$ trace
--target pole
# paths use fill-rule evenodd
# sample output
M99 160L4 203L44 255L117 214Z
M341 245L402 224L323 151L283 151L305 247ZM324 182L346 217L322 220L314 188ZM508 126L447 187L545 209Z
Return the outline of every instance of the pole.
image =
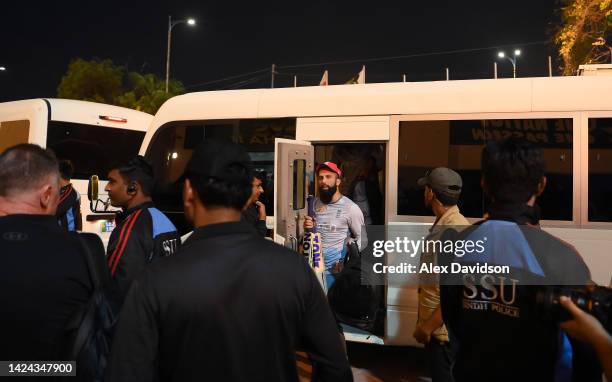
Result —
M403 74L403 82L406 82L406 74Z
M165 90L166 93L168 93L169 83L170 61L171 41L171 31L172 27L171 20L171 15L169 15L168 18L168 24L167 45L167 52L166 69Z
M294 87L297 87L297 75L294 75Z
M516 78L516 59L512 61L513 69L513 78Z
M272 64L271 71L271 88L274 88L275 76L275 64Z
M496 79L498 78L497 63L498 62L494 62L494 78Z
M449 77L450 77L449 73L449 69L447 66L446 71L446 80L449 81Z
M552 61L551 56L548 56L548 67L549 77L552 77Z

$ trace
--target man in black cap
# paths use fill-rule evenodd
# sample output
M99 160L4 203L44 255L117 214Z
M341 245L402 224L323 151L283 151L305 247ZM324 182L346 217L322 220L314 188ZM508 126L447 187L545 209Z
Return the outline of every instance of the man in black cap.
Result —
M337 326L315 275L300 255L259 237L253 227L241 221L241 212L251 193L250 158L242 147L225 141L205 140L195 151L185 170L183 197L185 216L196 228L180 249L178 255L153 264L133 285L127 297L118 326L108 371L108 381L192 381L205 379L215 381L294 381L298 379L295 355L296 348L304 348L318 364L318 372L322 381L352 381L351 371L343 350Z

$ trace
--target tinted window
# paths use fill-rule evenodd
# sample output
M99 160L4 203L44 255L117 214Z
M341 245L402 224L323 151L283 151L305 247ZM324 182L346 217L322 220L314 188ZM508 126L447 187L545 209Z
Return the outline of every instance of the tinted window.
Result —
M542 148L546 159L548 184L546 190L538 202L542 208L542 218L548 220L572 220L573 183L572 178L573 161L572 144L572 119L501 119L497 120L424 121L402 121L399 128L398 187L398 215L429 216L433 213L424 207L423 198L423 190L416 185L417 180L433 167L443 166L452 168L462 176L463 188L459 206L465 216L478 218L483 216L489 203L480 186L480 159L482 150L487 141L512 137L530 142Z
M74 178L85 179L96 173L101 179L106 179L107 173L113 164L122 163L137 155L145 133L141 131L80 124L55 121L49 121L47 133L47 147L52 149L58 158L71 160L75 168Z
M612 118L589 119L589 159L588 163L589 169L588 182L588 215L589 221L600 222L612 222Z
M295 119L286 119L262 119L182 122L169 124L161 127L152 139L146 155L153 165L158 179L158 186L155 193L155 200L157 204L173 221L182 232L186 232L188 228L184 220L182 210L181 189L173 183L181 176L195 148L203 139L212 138L228 140L244 145L254 163L254 170L261 173L265 181L263 185L264 193L259 198L266 206L267 215L274 215L273 205L274 139L279 138L295 139Z
M5 121L0 123L0 153L8 148L18 144L27 143L29 138L29 125L30 125L28 120L19 120L17 121Z

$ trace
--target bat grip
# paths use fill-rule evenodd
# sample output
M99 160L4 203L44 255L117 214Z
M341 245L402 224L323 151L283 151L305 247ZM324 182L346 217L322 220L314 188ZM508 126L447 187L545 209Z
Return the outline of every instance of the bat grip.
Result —
M308 195L307 200L307 210L308 216L314 219L315 217L315 197L312 195ZM306 229L307 232L311 232L316 233L316 227L314 227L310 229Z

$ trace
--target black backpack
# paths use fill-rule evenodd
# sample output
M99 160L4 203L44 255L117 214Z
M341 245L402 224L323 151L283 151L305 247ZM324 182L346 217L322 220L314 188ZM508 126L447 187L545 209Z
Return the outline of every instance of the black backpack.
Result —
M376 335L384 335L384 320L386 311L384 297L384 286L368 279L374 276L362 271L362 261L366 261L359 252L357 244L353 242L349 246L349 250L342 271L336 275L336 279L328 292L328 300L331 308L339 322L352 326Z
M103 382L104 372L111 348L111 343L115 320L114 314L104 292L104 288L108 279L108 270L104 261L104 249L98 236L93 234L74 234L75 239L84 254L87 266L93 285L93 292L88 302L78 309L71 317L66 328L67 341L64 353L67 360L76 361L77 381Z

